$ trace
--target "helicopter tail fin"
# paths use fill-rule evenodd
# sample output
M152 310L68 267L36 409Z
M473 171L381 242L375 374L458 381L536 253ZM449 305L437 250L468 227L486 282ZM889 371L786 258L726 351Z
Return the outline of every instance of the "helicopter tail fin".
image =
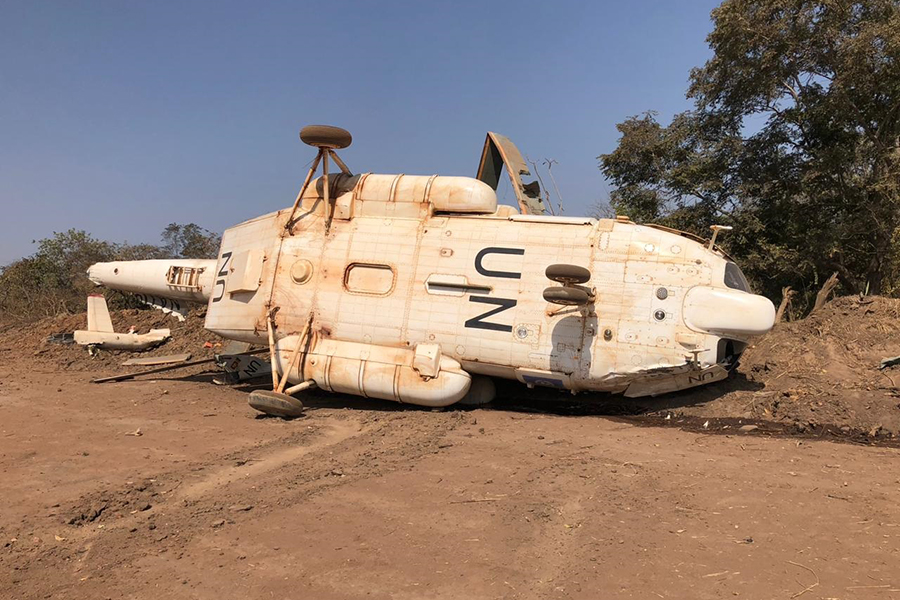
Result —
M87 302L87 311L88 331L108 333L113 333L114 331L106 302L103 295L96 294L88 295Z

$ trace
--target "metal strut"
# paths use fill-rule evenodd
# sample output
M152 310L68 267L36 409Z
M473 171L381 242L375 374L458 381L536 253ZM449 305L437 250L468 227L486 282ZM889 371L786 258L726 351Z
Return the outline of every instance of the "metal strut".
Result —
M304 329L298 337L297 343L293 350L290 362L288 366L284 371L281 379L274 391L282 393L287 383L288 377L290 373L296 365L298 360L302 353L301 350L311 332L312 316L311 315Z
M302 198L312 180L320 162L323 168L323 192L326 205L326 234L330 229L334 213L334 199L330 198L328 161L330 157L338 165L343 173L347 175L353 175L346 165L331 148L319 146L317 154L307 174L303 184L296 198L285 226L286 235L293 235L293 227L296 222L295 218L296 212L302 202Z
M296 223L296 213L302 202L302 198L309 186L320 164L322 165L323 193L326 206L325 233L329 233L335 209L334 200L330 197L328 161L330 157L345 175L353 175L348 167L335 153L334 149L349 146L351 139L349 133L338 128L317 126L312 126L302 129L299 136L304 142L318 148L317 154L308 171L294 202L281 234L272 272L272 283L267 304L266 323L272 372L272 386L274 393L284 393L288 377L300 357L303 344L311 340L312 313L298 340L287 368L279 380L276 365L275 315L279 309L273 302L279 264L285 237L293 236L293 228ZM304 382L287 389L288 394L311 387L314 383Z

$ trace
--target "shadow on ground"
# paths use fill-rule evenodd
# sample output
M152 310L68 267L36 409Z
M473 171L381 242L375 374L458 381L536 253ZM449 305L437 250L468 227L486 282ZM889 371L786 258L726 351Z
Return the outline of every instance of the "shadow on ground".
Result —
M653 398L626 398L620 394L584 393L573 395L567 391L548 388L529 388L519 382L496 379L497 397L492 403L482 406L453 405L445 408L430 408L381 400L327 392L315 388L297 396L309 411L323 409L398 412L495 410L517 413L533 413L563 416L592 416L609 418L640 427L671 427L692 432L715 435L740 435L774 437L795 437L805 439L825 439L837 442L879 446L900 447L900 439L876 438L862 429L843 427L833 424L819 424L814 427L798 427L796 423L736 417L710 417L679 414L679 409L709 404L733 392L756 392L765 388L762 384L749 380L743 373L735 372L727 380ZM265 377L233 386L235 390L248 394L255 390L271 389L271 381ZM218 376L218 372L205 372L170 379L210 384ZM278 420L282 418L258 414L256 420Z
M326 408L333 409L341 408L383 411L472 410L476 408L517 412L570 415L618 416L656 413L709 403L733 391L756 391L762 389L763 385L750 381L743 373L735 373L725 381L653 398L626 398L620 394L598 393L582 393L575 395L563 390L536 387L531 389L519 382L495 379L497 397L492 403L481 407L467 406L458 404L445 408L430 408L362 397L311 390L297 396L308 409ZM271 389L271 384L266 378L238 385L234 388L245 393L263 389ZM210 377L205 375L194 375L182 379L189 381L210 381Z

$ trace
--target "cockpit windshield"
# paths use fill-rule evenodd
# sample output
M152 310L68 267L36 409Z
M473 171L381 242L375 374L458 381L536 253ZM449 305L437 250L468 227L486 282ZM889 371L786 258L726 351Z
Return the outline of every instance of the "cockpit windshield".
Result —
M748 281L738 266L732 262L727 262L724 275L724 283L729 288L738 290L750 293L751 291Z

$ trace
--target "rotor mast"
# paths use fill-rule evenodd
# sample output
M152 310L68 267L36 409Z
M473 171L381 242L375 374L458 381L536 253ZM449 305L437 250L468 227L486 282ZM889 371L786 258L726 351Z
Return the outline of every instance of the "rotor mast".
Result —
M352 135L347 131L338 127L323 125L310 125L301 129L299 136L303 142L318 149L317 154L307 174L303 184L292 207L290 215L285 225L286 235L293 235L292 230L295 223L295 214L302 201L302 199L321 162L323 173L323 193L326 206L326 217L325 228L327 233L330 229L334 211L333 201L330 197L328 161L330 157L345 175L353 175L334 150L348 147L352 142Z

